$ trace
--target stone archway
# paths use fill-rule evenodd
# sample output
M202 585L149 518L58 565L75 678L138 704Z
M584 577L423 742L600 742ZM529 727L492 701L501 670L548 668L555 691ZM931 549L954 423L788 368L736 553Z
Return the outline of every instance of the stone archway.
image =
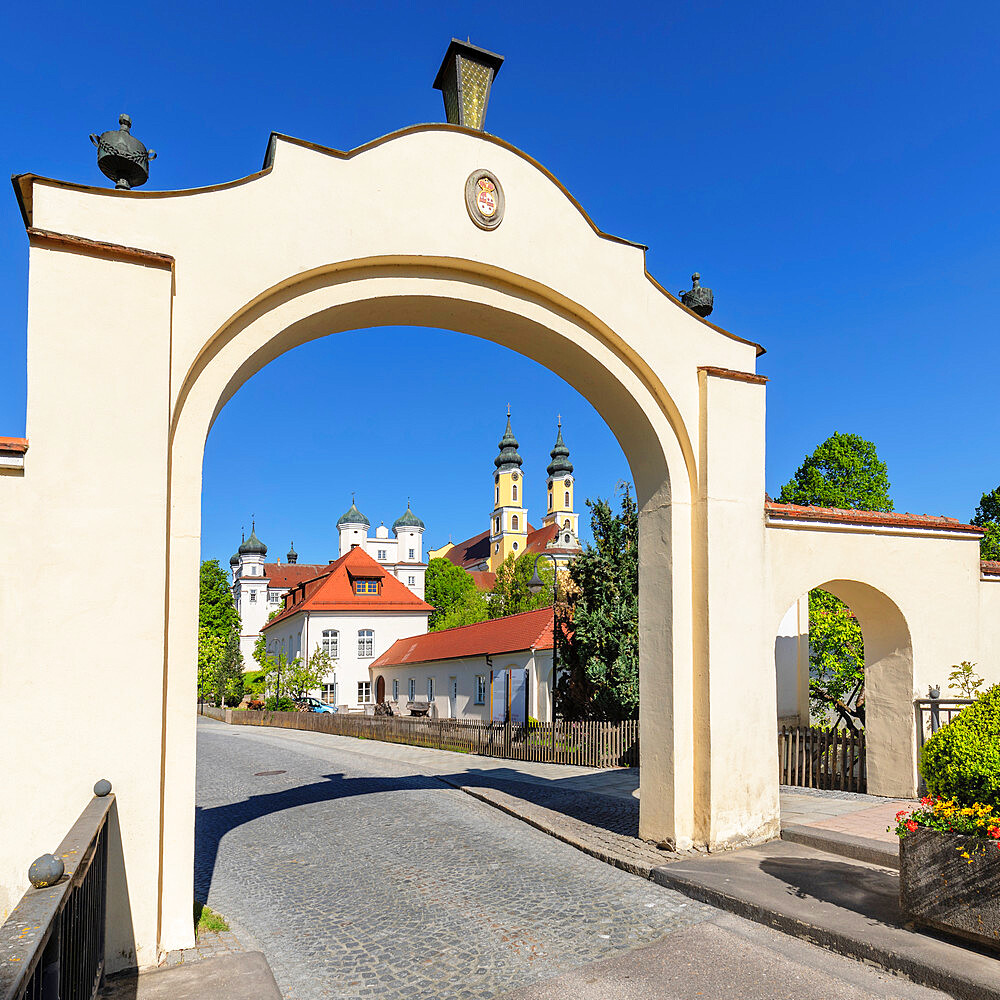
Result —
M494 137L451 126L420 126L347 154L272 135L264 171L238 182L187 192L117 192L25 176L17 180L32 246L29 322L28 429L31 446L22 478L0 480L0 546L11 572L0 575L0 623L11 646L50 663L65 662L55 633L9 582L73 608L90 629L116 639L88 671L97 690L121 691L148 708L140 719L117 712L115 699L58 720L78 750L69 762L57 747L31 742L30 761L12 761L13 791L26 830L1 839L0 872L14 872L35 854L39 830L56 843L98 773L111 778L119 794L131 917L140 962L190 941L190 876L193 865L194 696L202 459L206 437L218 412L243 382L273 358L313 338L384 325L441 327L493 340L557 372L592 403L614 432L632 469L640 510L640 655L642 778L640 834L680 845L726 846L765 839L776 832L777 783L773 759L774 700L765 630L763 498L764 381L753 372L759 348L700 319L667 294L645 271L642 247L602 233L555 178L529 157ZM507 200L503 223L488 233L471 224L463 201L466 178L484 165L501 180ZM91 537L119 557L114 566L66 567L62 554L70 538ZM28 792L28 781L54 790L43 811ZM25 723L2 706L4 730L17 736ZM123 561L143 570L124 588L118 566ZM20 702L16 680L8 703Z

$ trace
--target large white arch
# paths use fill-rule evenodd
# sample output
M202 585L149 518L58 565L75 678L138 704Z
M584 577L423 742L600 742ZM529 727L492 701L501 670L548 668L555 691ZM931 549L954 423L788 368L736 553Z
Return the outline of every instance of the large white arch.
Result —
M777 787L762 523L764 380L753 372L759 348L701 320L664 292L645 272L642 247L602 235L554 178L528 157L495 138L450 126L422 126L347 154L273 136L265 170L243 181L187 192L115 192L25 176L17 181L30 237L28 454L22 474L0 479L0 625L16 655L0 709L4 731L29 736L33 725L10 707L31 696L30 664L40 658L62 689L82 674L102 696L86 714L54 705L50 719L75 746L70 756L57 741L36 739L15 754L6 791L23 822L0 838L0 886L14 899L28 861L70 824L97 776L111 777L119 796L127 887L115 905L129 906L135 948L122 941L112 968L189 942L193 846L194 694L202 455L216 413L245 380L275 356L317 336L388 324L442 327L494 340L553 369L590 400L619 438L635 478L640 508L641 835L720 848L765 839L777 829ZM507 217L492 233L473 226L464 203L465 178L484 165L504 184ZM44 594L98 639L82 656L69 661L44 608L23 595ZM66 559L82 538L114 559ZM31 791L41 780L57 794L43 805Z

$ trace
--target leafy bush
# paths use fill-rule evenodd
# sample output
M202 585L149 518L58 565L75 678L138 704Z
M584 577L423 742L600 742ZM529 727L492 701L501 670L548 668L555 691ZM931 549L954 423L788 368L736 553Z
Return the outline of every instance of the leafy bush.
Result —
M920 769L930 794L965 804L976 802L1000 807L1000 684L988 690L978 701L962 710L954 719L931 737L921 750Z
M297 708L294 701L290 697L282 695L280 699L272 695L266 699L265 706L265 710L272 711L295 712Z

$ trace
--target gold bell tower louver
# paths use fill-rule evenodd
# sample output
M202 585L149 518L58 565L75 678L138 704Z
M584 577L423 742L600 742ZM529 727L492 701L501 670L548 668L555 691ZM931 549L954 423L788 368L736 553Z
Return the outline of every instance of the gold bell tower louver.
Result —
M492 82L504 61L504 57L474 45L452 38L432 87L443 92L447 122L483 131Z

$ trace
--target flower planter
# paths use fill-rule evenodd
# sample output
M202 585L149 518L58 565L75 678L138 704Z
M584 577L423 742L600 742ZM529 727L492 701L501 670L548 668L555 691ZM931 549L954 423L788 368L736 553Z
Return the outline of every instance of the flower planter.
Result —
M920 827L900 840L900 910L904 920L968 939L1000 952L1000 851L993 840Z

